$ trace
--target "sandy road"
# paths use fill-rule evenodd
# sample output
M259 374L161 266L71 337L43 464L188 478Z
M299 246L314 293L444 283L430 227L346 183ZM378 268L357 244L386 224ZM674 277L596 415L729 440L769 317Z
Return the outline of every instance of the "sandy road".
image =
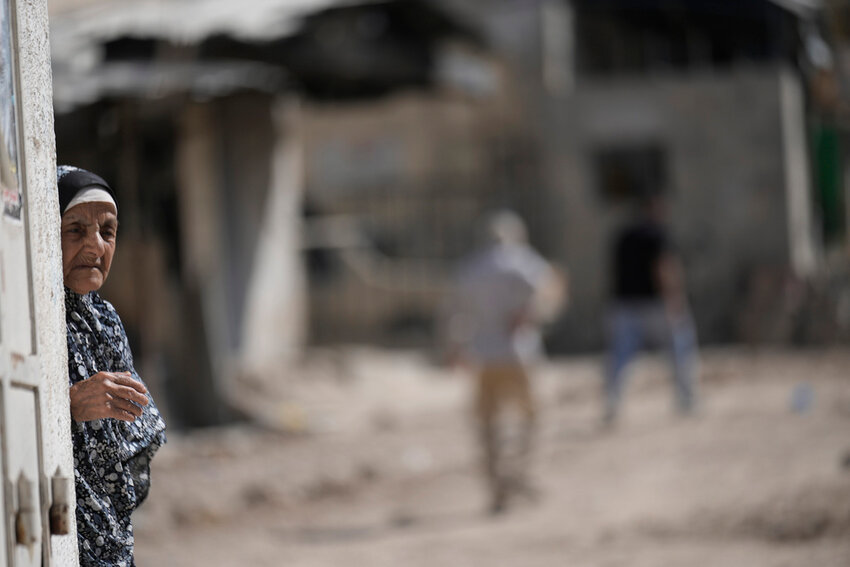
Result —
M353 350L342 363L314 366L298 383L264 396L266 421L308 432L295 434L242 426L173 436L155 462L153 495L136 517L137 561L140 566L479 566L783 566L850 567L850 469L841 465L850 448L850 351L754 352L712 351L704 354L701 413L693 419L675 418L663 363L650 357L636 363L622 423L611 431L598 427L598 361L590 358L556 361L539 372L538 393L544 407L534 472L543 498L498 517L487 517L474 444L465 410L468 382L422 363L416 356Z

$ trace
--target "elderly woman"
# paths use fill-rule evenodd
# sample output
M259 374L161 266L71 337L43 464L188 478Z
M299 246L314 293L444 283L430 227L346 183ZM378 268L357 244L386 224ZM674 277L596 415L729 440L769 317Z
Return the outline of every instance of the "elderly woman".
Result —
M77 504L76 513L80 562L83 567L132 567L134 541L130 515L146 497L149 489L149 463L153 455L165 441L165 424L135 369L124 328L112 305L96 293L107 279L115 250L118 225L116 200L113 191L101 177L81 169L60 165L58 176L66 315L75 481Z

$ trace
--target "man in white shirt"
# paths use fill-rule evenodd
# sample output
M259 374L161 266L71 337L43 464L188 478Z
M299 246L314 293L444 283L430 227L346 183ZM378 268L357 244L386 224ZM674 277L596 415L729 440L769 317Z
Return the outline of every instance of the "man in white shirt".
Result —
M450 358L474 369L478 377L475 409L479 425L485 460L485 468L492 495L491 510L495 513L503 511L514 494L531 492L526 476L536 414L529 378L529 367L543 355L540 325L556 314L563 299L564 281L554 269L528 245L525 225L517 215L508 211L502 211L487 217L484 229L485 246L462 264L458 272L446 319L446 332ZM505 410L519 410L518 434L505 439L505 428L500 426Z

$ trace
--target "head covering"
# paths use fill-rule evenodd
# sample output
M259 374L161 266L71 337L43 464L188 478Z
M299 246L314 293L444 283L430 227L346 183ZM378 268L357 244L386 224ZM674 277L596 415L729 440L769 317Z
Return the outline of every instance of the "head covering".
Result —
M89 171L72 166L62 165L57 168L58 190L59 196L60 214L64 215L67 210L78 204L88 202L102 202L111 203L115 208L117 214L117 202L114 191L103 178Z

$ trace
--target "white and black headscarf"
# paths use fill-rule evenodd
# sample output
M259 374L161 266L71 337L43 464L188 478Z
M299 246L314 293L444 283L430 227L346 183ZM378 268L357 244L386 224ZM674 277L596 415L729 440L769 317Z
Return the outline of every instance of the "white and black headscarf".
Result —
M81 567L133 567L133 537L131 514L147 496L150 485L150 460L165 440L165 424L149 393L149 404L143 408L143 414L132 423L108 418L81 423L72 422L75 483L77 503L76 514ZM134 367L132 355L124 328L113 306L94 292L81 295L65 287L65 293L69 378L71 386L100 372L130 372L134 379L142 381ZM104 180L89 172L75 168L61 167L59 171L60 210L64 213L79 194L94 188L110 196L115 206L114 193ZM89 197L105 200L103 196L89 191Z
M117 215L117 205L115 193L105 180L99 176L86 170L72 166L59 165L57 171L60 211L62 215L75 205L86 202L105 202L110 204L114 207Z

